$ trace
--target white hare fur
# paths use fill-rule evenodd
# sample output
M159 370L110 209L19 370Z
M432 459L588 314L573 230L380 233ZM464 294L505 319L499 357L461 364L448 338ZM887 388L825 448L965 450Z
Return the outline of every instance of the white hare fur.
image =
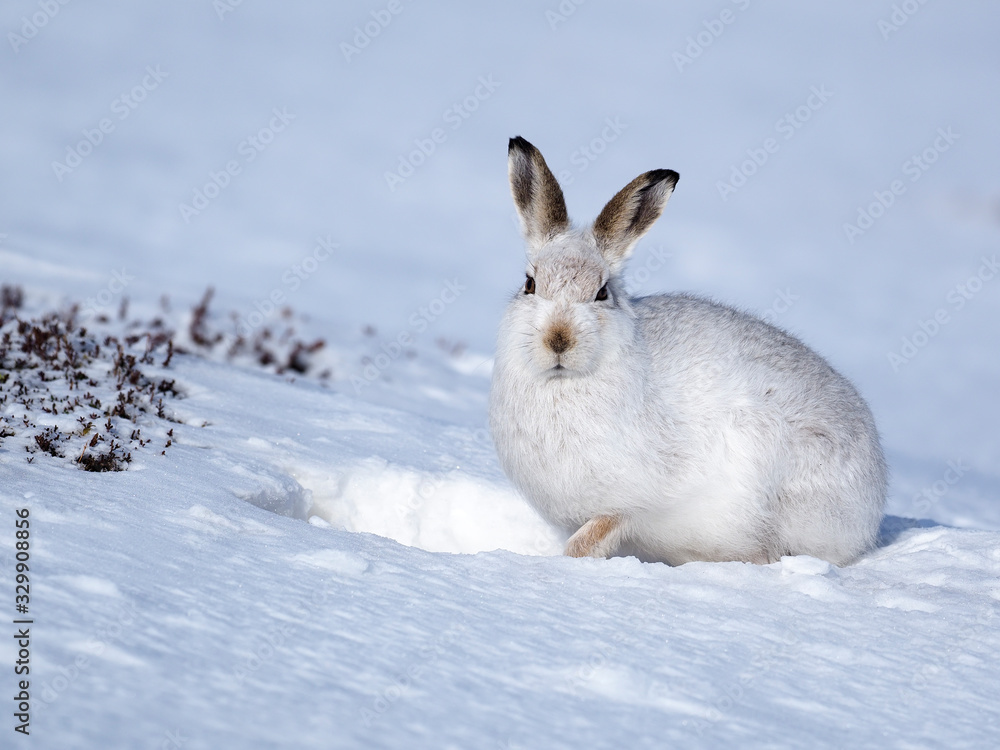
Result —
M675 565L695 560L770 563L784 555L809 554L842 566L873 547L883 514L888 474L871 411L852 384L799 340L748 314L694 296L679 294L629 298L620 275L635 243L659 216L677 183L678 173L660 169L641 175L616 195L589 228L575 229L569 223L561 190L537 149L519 136L509 143L509 176L527 245L526 283L510 302L500 326L490 400L490 424L500 461L507 475L543 517L569 534L566 555L603 557L622 552Z

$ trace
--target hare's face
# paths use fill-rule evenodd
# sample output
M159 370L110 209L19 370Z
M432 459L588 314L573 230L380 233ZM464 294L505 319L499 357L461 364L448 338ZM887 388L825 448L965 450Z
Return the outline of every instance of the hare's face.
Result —
M571 228L561 189L538 150L519 136L509 142L508 165L511 190L526 240L528 262L524 289L511 302L503 334L509 346L504 350L517 357L525 358L529 371L555 378L579 376L595 372L604 361L614 358L634 340L634 312L617 279L634 245L660 215L679 177L672 170L655 170L638 176L610 200L591 227L579 231Z
M524 338L522 351L529 369L538 375L548 377L570 377L589 374L597 369L604 358L616 352L622 342L630 340L630 308L591 234L571 232L554 239L530 255L524 286L513 302L518 320L518 333Z

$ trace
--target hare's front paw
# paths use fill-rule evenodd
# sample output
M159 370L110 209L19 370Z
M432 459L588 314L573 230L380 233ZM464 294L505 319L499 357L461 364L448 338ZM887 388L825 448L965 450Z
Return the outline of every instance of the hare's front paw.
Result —
M597 516L587 522L571 536L566 545L564 554L573 557L586 557L605 558L610 556L617 547L621 539L622 531L622 525L621 518L614 516Z

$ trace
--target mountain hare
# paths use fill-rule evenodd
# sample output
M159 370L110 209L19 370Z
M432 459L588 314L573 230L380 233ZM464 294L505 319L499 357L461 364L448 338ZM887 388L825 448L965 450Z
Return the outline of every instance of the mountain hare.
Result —
M638 176L609 201L590 228L571 227L561 190L537 148L518 136L509 142L509 180L527 244L526 281L510 302L500 326L490 399L490 424L503 470L543 517L569 534L566 555L606 557L620 551L675 565L694 560L770 563L784 555L809 554L842 565L873 547L886 496L887 471L871 411L851 383L796 338L747 314L686 293L630 298L623 287L621 271L635 244L660 215L679 178L673 170L654 170Z

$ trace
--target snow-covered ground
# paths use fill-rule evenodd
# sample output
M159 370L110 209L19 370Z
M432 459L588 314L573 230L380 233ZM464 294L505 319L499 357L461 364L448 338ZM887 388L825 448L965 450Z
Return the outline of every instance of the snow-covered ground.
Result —
M678 6L618 3L284 3L86 4L14 0L0 14L7 45L0 53L0 282L24 289L23 320L77 303L92 335L128 337L131 320L163 318L190 352L138 365L151 383L173 379L178 397L133 416L145 439L124 472L86 473L73 464L84 437L62 458L25 450L44 426L75 421L13 404L13 380L0 381L3 414L34 424L0 440L0 558L5 622L15 619L16 508L31 511L31 737L16 735L15 624L0 639L6 701L2 747L813 747L988 748L1000 745L1000 582L1000 357L998 70L1000 9L983 2L852 2L826 6L747 0ZM506 181L506 138L529 137L562 180L572 215L584 222L637 173L662 166L682 175L665 215L639 247L628 275L636 292L690 289L757 311L803 338L858 383L877 416L894 473L881 547L842 570L807 557L769 565L691 564L680 567L559 557L561 541L522 501L500 472L484 425L492 343L505 297L521 283L522 255ZM305 374L223 354L234 338L290 326L302 341L325 340ZM189 340L190 309L214 286L210 323L228 338L210 352ZM109 404L111 372L95 362L91 374Z

